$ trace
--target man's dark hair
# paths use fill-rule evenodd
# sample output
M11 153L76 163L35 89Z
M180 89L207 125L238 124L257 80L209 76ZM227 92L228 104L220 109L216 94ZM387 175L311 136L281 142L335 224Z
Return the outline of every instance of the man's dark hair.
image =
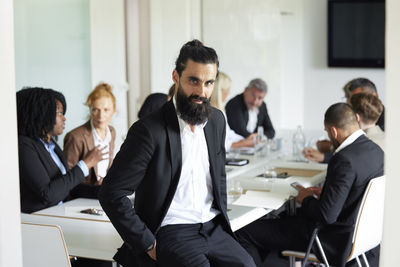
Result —
M54 90L35 87L27 87L17 92L17 114L18 134L39 139L47 138L47 134L53 130L56 120L56 109L57 111L56 100L60 101L63 106L63 112L66 113L66 102L63 94Z
M348 128L353 126L358 125L358 123L356 115L351 106L345 103L337 103L330 106L325 113L324 124L327 126L334 126L341 129L348 129Z
M377 93L377 90L375 85L373 82L366 78L355 78L347 83L344 88L344 89L346 96L349 96L351 92L358 88L362 88L362 91L368 93Z
M218 71L219 63L218 57L216 51L212 48L204 46L199 40L194 39L194 40L188 42L184 44L180 51L179 55L176 61L176 65L175 69L180 77L186 66L188 59L190 59L195 62L200 63L207 64L211 64L215 63Z

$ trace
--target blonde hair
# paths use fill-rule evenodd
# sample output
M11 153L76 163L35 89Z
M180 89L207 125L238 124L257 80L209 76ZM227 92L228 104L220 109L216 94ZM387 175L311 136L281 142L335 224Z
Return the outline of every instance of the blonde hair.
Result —
M85 105L88 105L86 106L91 107L96 100L100 98L105 97L111 98L111 99L113 103L114 112L116 109L116 99L112 92L112 88L109 84L105 83L99 83L88 96Z
M219 72L215 82L214 89L212 94L210 100L211 105L221 110L223 109L223 107L222 92L230 88L231 86L231 79L228 75L223 72Z

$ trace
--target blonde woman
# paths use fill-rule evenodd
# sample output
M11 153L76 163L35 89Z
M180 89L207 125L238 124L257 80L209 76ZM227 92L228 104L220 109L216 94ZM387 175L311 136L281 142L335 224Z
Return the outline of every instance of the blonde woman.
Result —
M221 110L225 116L226 121L226 115L223 107L228 96L230 92L231 80L229 76L223 72L219 72L217 77L212 95L210 101L213 106ZM229 126L226 122L226 131L225 148L227 152L230 148L250 147L254 146L254 136L257 134L252 134L245 139L240 135L236 134Z
M105 83L99 83L89 95L85 104L89 107L90 115L90 119L84 124L74 129L67 134L64 139L64 153L67 159L69 166L75 166L78 161L85 157L85 155L95 148L102 149L103 155L103 159L97 162L95 166L90 169L90 173L83 183L75 188L71 193L72 197L80 197L97 198L97 194L100 186L108 170L112 163L115 137L115 129L110 124L112 117L115 112L116 104L116 100L110 85Z

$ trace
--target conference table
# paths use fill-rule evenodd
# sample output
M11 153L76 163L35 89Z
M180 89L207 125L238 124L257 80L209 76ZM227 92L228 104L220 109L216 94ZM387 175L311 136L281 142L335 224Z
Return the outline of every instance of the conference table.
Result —
M95 215L81 213L82 210L93 208L102 210L98 200L79 198L53 207L41 210L31 214L21 214L21 222L55 225L59 225L62 229L69 254L72 256L109 261L113 261L113 257L119 247L122 245L123 241L105 214ZM305 186L310 186L317 185L323 182L326 174L326 165L322 164L303 162L295 162L290 160L277 157L266 157L246 156L240 155L249 160L249 164L242 166L227 166L227 183L240 183L246 195L248 191L273 192L281 192L284 199L289 195L297 195L296 190L289 185L295 181ZM247 206L239 206L228 202L228 214L233 232L267 214L274 209L265 207L257 207L257 204L251 204ZM265 172L266 166L270 167L274 167L276 171L293 172L289 177L284 179L256 177Z

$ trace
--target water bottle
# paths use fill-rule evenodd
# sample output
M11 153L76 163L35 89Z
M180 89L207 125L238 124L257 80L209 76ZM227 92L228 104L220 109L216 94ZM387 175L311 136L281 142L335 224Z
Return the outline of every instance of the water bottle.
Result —
M293 157L295 161L304 161L304 158L302 152L305 146L306 140L305 136L300 125L299 125L294 135L293 136L292 143L293 141Z
M258 157L263 157L267 156L265 151L266 139L264 135L264 130L263 126L258 126L257 131L256 141L255 146L255 156Z

